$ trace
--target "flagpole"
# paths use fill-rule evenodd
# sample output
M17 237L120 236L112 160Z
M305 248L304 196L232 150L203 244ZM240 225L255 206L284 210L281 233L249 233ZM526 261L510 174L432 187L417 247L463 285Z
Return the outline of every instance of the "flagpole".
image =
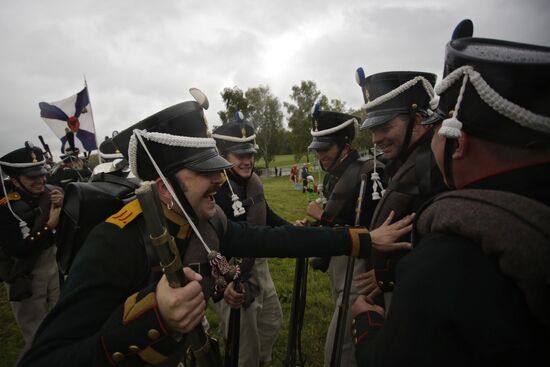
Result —
M97 138L98 134L97 130L95 126L95 120L93 114L93 110L89 91L87 87L87 83L86 79L85 74L83 74L85 85L86 91L88 95L88 97L90 108L90 112L92 119L92 121L94 128L96 145L97 149L98 160L98 164L101 164L102 162L101 154L100 153L98 140Z

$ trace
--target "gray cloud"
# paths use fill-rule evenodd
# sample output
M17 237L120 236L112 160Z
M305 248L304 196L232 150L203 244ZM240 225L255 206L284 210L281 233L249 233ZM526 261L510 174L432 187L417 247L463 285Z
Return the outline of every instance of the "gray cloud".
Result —
M0 108L2 112L0 127L1 155L20 146L27 139L38 142L37 135L42 134L53 148L59 144L39 117L38 102L59 100L77 92L83 85L83 75L87 78L99 138L121 129L167 106L191 98L187 91L191 87L200 87L209 97L212 104L207 116L211 124L217 123L217 111L223 108L220 93L223 88L237 85L243 89L267 84L281 101L288 101L292 86L303 80L312 79L329 98L339 98L356 109L363 101L354 80L354 70L361 65L369 73L400 69L415 69L441 73L445 45L458 21L468 17L474 20L476 36L550 45L550 36L547 30L550 16L550 4L545 0L522 1L498 0L442 2L437 0L337 1L302 2L292 1L239 1L226 4L214 1L189 2L173 1L66 1L47 2L35 0L3 4L0 16L0 38L3 52L0 61Z

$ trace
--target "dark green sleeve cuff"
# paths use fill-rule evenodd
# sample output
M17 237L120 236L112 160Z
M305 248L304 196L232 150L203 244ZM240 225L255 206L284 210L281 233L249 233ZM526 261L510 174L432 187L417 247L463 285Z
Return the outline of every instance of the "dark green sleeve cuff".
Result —
M367 340L375 338L379 330L383 327L384 323L384 317L374 311L368 311L360 314L355 317L352 321L352 332L354 344L356 345L356 348L360 348L363 343Z
M112 366L128 366L148 364L155 365L165 362L170 354L177 348L178 344L169 334L163 323L156 301L155 291L149 290L136 293L126 299L121 316L117 315L118 322L109 322L104 329L109 329L100 337L103 350L107 359Z
M351 243L350 256L353 256L362 258L366 258L370 257L372 245L371 238L368 230L364 227L349 227L348 232Z

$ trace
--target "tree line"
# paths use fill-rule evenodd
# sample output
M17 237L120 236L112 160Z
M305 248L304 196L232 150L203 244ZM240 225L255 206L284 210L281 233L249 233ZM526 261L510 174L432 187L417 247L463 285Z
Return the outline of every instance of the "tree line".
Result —
M312 126L311 119L311 109L316 101L320 101L321 109L346 113L357 116L361 122L365 119L365 113L361 110L354 110L346 107L346 103L338 99L329 99L318 90L315 82L308 80L292 87L292 92L289 96L291 101L281 103L277 97L273 95L268 85L249 88L245 91L236 86L224 89L221 93L226 109L218 112L222 124L230 120L234 115L236 111L242 111L248 120L253 123L256 130L256 142L259 147L257 159L263 159L267 168L277 154L294 154L297 161L304 157L309 158L307 148L311 140L310 130ZM360 150L365 150L372 145L369 131L363 131L354 139L354 146ZM283 106L286 110L288 130L284 128L283 121L284 117Z

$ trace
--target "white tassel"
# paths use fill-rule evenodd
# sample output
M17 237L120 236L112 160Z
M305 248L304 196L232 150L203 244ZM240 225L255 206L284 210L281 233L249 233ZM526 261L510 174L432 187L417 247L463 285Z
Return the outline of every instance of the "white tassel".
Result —
M232 202L232 207L234 216L237 217L246 213L245 208L244 208L242 203L239 199L238 195L233 193L231 197Z
M375 143L373 148L374 162L374 170L371 174L371 180L373 183L372 190L373 188L372 196L373 201L380 200L383 195L385 191L381 182L380 176L376 170L376 162L377 164L376 157L376 145ZM381 193L378 192L378 189L380 189Z
M457 118L453 116L453 117L444 120L438 134L445 137L449 138L456 139L460 138L461 134L462 124Z
M23 239L25 239L30 236L30 229L25 221L21 221L20 220L19 225L22 235Z

